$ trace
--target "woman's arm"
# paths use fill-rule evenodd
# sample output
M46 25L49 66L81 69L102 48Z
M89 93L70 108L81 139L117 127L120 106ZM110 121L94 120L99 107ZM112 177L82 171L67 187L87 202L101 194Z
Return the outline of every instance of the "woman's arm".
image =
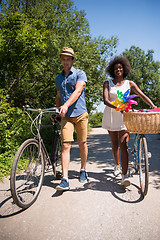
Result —
M133 92L140 96L141 99L148 105L153 108L157 108L156 107L152 101L151 101L149 97L148 97L141 91L137 85L137 84L132 81L128 82L130 83L130 87Z
M103 96L104 104L112 108L116 109L116 105L115 107L109 100L109 82L107 81L105 81L103 87Z

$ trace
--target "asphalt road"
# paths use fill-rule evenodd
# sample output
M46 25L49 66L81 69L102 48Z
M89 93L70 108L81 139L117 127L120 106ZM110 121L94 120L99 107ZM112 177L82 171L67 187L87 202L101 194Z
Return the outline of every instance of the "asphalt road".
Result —
M160 135L147 135L148 148L152 155L150 161L150 167L149 190L147 196L143 199L139 192L139 183L138 174L130 178L132 185L125 189L120 184L120 178L113 177L113 168L114 164L109 136L105 130L97 128L93 130L88 137L88 142L89 152L87 166L87 170L89 177L89 182L83 184L78 181L80 166L79 150L76 141L73 145L71 152L71 160L69 174L71 190L66 192L56 192L55 188L59 182L53 176L51 169L45 174L45 180L39 196L36 202L28 209L23 211L14 204L10 195L9 179L5 179L3 183L0 183L0 200L1 204L0 215L0 240L54 240L109 240L160 240ZM133 136L131 133L129 150L131 150Z

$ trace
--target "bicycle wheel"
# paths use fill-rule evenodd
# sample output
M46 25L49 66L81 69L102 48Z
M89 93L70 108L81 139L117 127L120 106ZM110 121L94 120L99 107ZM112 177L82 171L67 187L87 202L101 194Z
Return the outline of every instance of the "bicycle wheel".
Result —
M54 156L53 167L54 176L55 175L57 179L61 179L62 177L62 172L61 174L62 170L61 161L61 156L62 144L61 135L58 134L60 133L56 134L54 140L53 152Z
M34 203L40 192L42 185L44 177L44 173L45 165L43 150L39 151L39 144L37 140L33 139L28 139L21 145L16 154L13 163L11 173L10 182L11 192L14 202L20 207L24 209L28 208L29 207Z
M139 148L139 172L140 182L141 192L144 197L147 193L148 189L149 175L148 170L149 172L148 157L148 152L146 139L145 137L141 137L140 139Z

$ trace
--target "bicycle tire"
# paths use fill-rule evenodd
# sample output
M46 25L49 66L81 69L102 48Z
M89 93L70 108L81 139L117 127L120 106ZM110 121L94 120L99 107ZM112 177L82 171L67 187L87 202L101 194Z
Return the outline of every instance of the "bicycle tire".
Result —
M54 154L53 152L54 156L54 160L52 165L54 174L56 177L56 178L60 180L62 178L62 174L61 171L62 173L61 157L62 143L61 136L58 132L56 135L55 133L54 142L53 150Z
M140 139L139 148L139 172L140 184L141 192L143 196L147 196L146 195L148 191L149 175L149 170L148 159L148 155L147 142L145 137L141 137Z
M16 205L23 209L25 209L29 207L34 203L38 196L40 192L43 182L44 178L45 164L43 149L42 149L39 154L39 144L37 140L33 139L28 139L20 146L15 156L12 167L10 179L11 194L14 201Z

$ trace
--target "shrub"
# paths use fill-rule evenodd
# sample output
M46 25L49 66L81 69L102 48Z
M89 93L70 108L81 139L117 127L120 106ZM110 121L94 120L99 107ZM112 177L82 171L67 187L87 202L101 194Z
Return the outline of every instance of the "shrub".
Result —
M102 125L102 121L103 113L101 112L97 112L94 114L90 115L89 119L89 123L91 127L101 127Z
M12 107L12 103L9 103L8 98L9 100L9 95L6 94L4 90L1 89L0 92L0 169L1 167L0 178L1 178L6 175L10 172L14 156L18 148L23 141L30 135L30 131L28 131L29 125L30 123L28 118L24 115L22 110L18 108Z

